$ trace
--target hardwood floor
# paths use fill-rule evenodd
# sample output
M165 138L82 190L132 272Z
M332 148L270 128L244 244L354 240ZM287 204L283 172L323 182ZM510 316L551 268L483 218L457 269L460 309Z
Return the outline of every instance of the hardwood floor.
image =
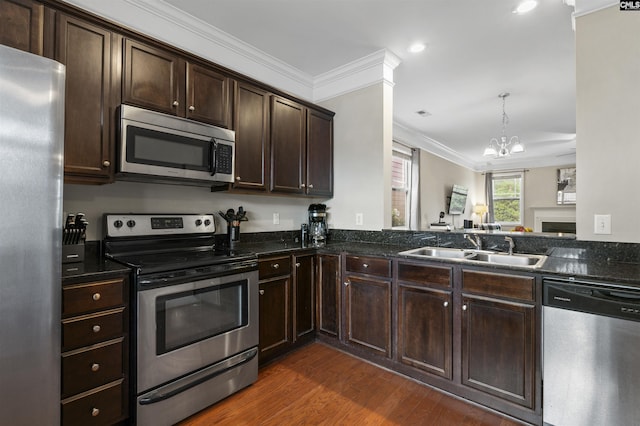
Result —
M367 363L323 344L315 342L261 369L256 383L207 409L181 422L180 426L236 425L429 425L510 426L518 423Z

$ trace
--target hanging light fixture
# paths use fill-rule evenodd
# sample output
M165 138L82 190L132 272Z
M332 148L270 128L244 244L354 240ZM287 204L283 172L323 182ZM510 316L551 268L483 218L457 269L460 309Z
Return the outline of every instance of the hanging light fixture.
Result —
M483 156L492 156L498 158L506 157L512 154L525 152L524 146L520 142L518 136L513 136L508 139L506 135L506 127L509 121L508 115L506 114L505 107L506 98L511 94L507 92L504 92L498 95L502 100L503 105L502 126L502 134L500 139L494 138L490 140L489 145L484 151Z

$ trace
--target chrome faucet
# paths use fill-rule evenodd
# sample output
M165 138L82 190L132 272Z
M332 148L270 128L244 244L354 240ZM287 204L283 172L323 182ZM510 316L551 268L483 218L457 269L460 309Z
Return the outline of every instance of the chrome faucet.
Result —
M508 254L511 255L513 255L513 251L515 247L515 244L512 238L513 237L506 236L505 239L509 244Z
M477 250L482 250L482 242L480 238L477 234L472 237L468 234L464 234L464 238L466 239L474 245Z

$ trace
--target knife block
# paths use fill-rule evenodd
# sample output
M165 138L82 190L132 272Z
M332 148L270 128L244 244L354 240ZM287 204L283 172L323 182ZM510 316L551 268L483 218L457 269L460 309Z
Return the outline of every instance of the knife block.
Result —
M62 245L62 263L64 264L68 263L83 262L85 258L85 244L83 240L81 243L76 244L72 244Z

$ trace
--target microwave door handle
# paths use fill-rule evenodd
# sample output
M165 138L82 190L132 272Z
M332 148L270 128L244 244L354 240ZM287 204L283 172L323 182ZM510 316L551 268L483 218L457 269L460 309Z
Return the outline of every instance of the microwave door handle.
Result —
M215 176L217 169L216 165L217 143L213 137L210 142L209 149L209 169L211 176Z

